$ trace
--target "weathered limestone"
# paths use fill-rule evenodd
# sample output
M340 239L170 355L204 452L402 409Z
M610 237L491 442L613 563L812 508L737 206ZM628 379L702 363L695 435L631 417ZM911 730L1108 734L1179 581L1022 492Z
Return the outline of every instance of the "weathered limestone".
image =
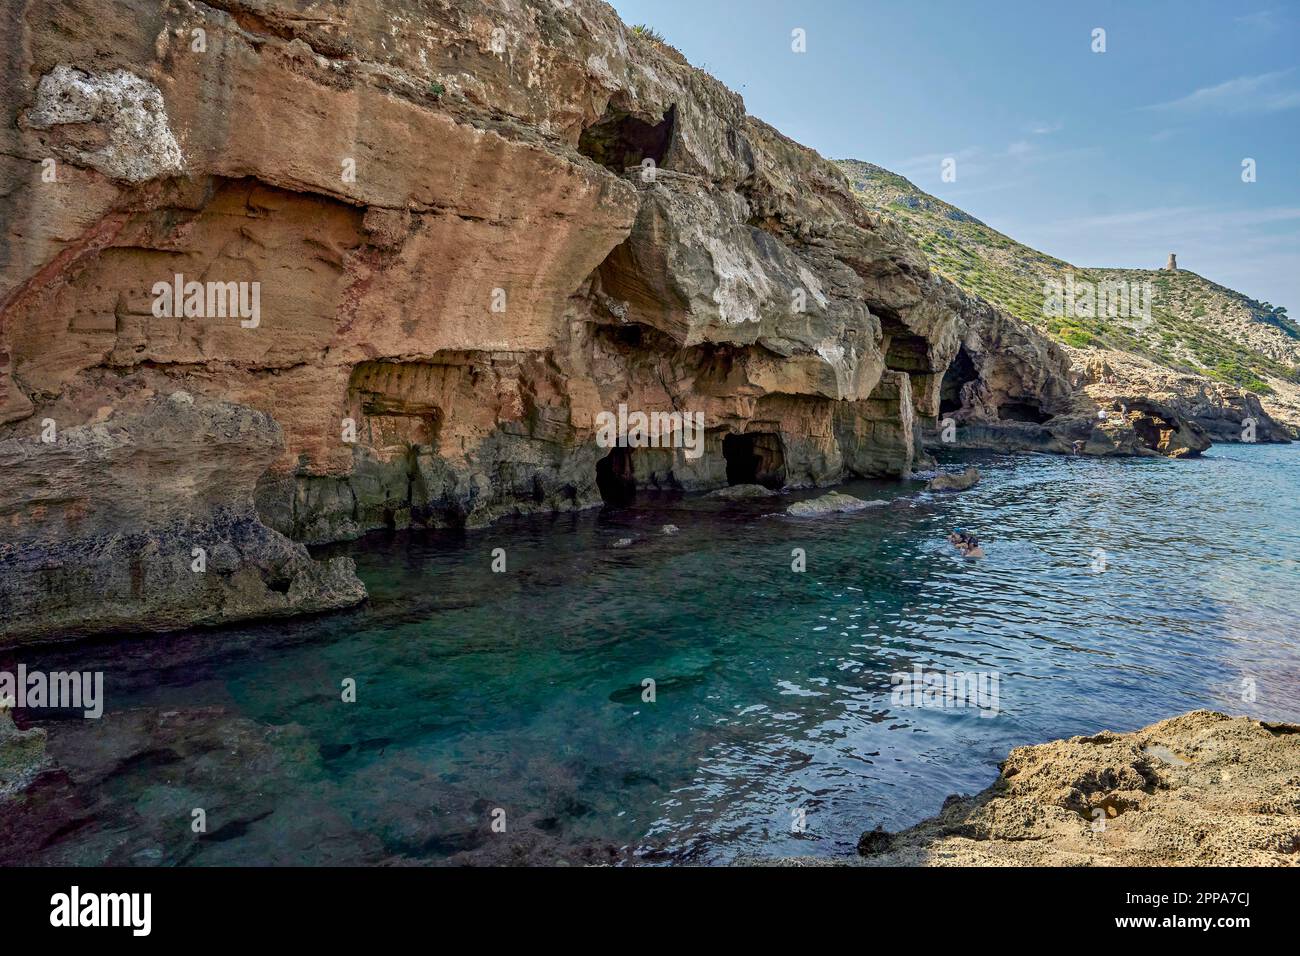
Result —
M60 430L61 408L47 409L53 431L0 440L0 528L0 643L124 629L160 630L333 609L357 603L366 596L349 557L313 562L304 548L262 525L253 508L254 482L281 450L282 434L270 416L236 404L200 401L179 390L168 397L113 393L110 386L64 399L99 403L93 422Z
M1186 457L1196 455L1210 447L1209 434L1198 422L1204 410L1153 386L1151 376L1129 382L1130 388L1114 388L1102 381L1083 386L1089 375L1074 368L1069 350L978 299L962 296L960 307L962 342L942 381L939 415L926 437L934 446L1037 451L1067 454Z
M1138 407L1145 401L1153 401L1168 407L1177 416L1200 428L1215 443L1259 442L1264 443L1286 443L1291 440L1287 429L1268 414L1255 395L1226 383L1214 381L1198 375L1177 373L1126 353L1082 350L1073 353L1077 377L1084 392L1105 407Z
M1054 353L1035 335L937 278L902 230L862 209L837 167L745 113L742 99L670 49L632 32L600 1L444 4L362 0L308 18L289 0L156 3L146 0L19 0L0 81L10 121L0 125L0 214L9 243L0 264L0 446L10 450L0 590L15 615L11 635L127 627L163 628L341 606L362 596L348 567L314 564L299 545L352 538L378 528L479 526L505 514L582 508L651 488L705 490L738 483L777 488L827 485L853 475L907 476L923 455L917 436L939 418L945 375L961 347L985 363L962 411L966 435L1014 402L1046 409L1064 401ZM707 432L698 458L679 448L604 449L596 443L595 416L622 403L644 412L703 413ZM253 324L211 306L211 288L258 289L260 316ZM220 579L187 576L182 559L201 537L221 556ZM160 308L155 287L180 277L210 290L180 310ZM126 514L117 498L78 487L91 459L100 485L151 507ZM99 612L72 591L87 581L111 596ZM46 417L69 443L33 445ZM179 411L154 399L183 390L194 408ZM55 507L39 504L49 486L68 499ZM220 421L244 423L217 438ZM194 493L206 481L226 491Z
M910 866L1269 866L1293 864L1300 814L1295 801L1295 778L1300 769L1300 727L1268 723L1201 710L1191 712L1127 734L1108 732L1014 749L1003 764L997 781L976 796L951 796L937 815L895 835L879 830L864 833L859 848L867 865Z

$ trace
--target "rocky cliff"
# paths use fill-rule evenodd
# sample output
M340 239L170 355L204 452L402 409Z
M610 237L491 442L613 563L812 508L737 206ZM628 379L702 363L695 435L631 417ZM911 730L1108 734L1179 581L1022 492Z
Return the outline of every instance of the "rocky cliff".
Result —
M1216 442L1284 442L1300 432L1300 327L1286 317L1286 310L1261 303L1184 269L1084 269L1027 247L950 204L925 192L903 177L867 162L840 160L855 195L872 210L898 223L919 243L935 269L965 291L1044 332L1067 347L1076 375L1097 382L1092 370L1108 363L1113 370L1104 384L1124 385L1112 398L1145 399L1200 428ZM1078 287L1079 297L1056 296L1051 290Z
M651 487L702 489L734 484L822 485L853 475L907 476L919 455L922 430L937 428L950 365L962 354L976 377L956 383L957 407L999 441L1061 408L1079 420L1047 443L1062 451L1078 432L1093 450L1182 454L1200 442L1177 422L1119 424L1120 440L1091 441L1097 404L1072 388L1057 345L932 272L916 243L854 198L840 169L746 114L741 98L654 39L629 30L597 0L359 0L308 4L302 0L16 0L3 43L5 120L0 151L0 456L7 477L0 495L0 638L12 640L140 626L166 628L344 606L365 595L348 562L315 563L303 547L387 528L481 524L507 513L582 508ZM705 416L701 454L674 447L611 448L597 441L597 416L618 409Z

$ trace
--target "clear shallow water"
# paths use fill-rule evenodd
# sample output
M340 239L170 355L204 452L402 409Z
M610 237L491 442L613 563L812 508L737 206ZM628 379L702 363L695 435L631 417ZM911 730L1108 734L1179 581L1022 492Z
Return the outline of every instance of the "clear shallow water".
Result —
M985 480L966 494L929 496L920 484L854 483L841 490L890 505L811 521L772 516L776 499L729 504L702 497L644 499L630 510L508 521L482 533L376 535L348 547L372 596L363 609L310 620L0 656L0 665L105 670L109 713L103 721L45 720L51 746L96 783L47 782L35 789L24 812L50 830L22 852L38 862L195 863L726 862L737 854L828 855L851 853L863 829L903 827L937 811L946 795L986 787L1010 747L1107 728L1125 731L1197 706L1300 722L1300 447L1220 446L1200 461L1098 460L1027 455L976 458ZM917 666L999 674L999 713L892 706L890 674ZM988 557L964 562L943 539L957 525L981 535ZM208 835L190 833L191 808L207 809ZM495 547L507 549L507 573L490 572ZM340 701L340 681L358 683L357 703ZM807 572L791 572L793 547L806 549ZM657 681L657 702L641 701L642 679ZM493 809L505 810L506 833L491 832ZM1255 701L1243 701L1243 677L1255 680ZM792 832L793 810L803 810L806 831ZM1095 549L1103 549L1106 571L1095 573ZM0 859L19 863L16 842Z

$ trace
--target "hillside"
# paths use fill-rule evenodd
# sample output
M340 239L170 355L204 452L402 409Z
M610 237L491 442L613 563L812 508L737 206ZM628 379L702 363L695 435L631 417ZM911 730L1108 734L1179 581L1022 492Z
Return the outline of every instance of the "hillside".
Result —
M1081 365L1091 357L1085 353L1112 350L1134 354L1177 372L1198 374L1254 392L1268 412L1293 427L1300 426L1300 327L1280 311L1187 270L1081 268L1021 244L952 205L922 191L905 178L866 161L839 160L855 194L867 206L901 224L923 248L935 269L969 292L977 294L1015 316L1045 330L1072 350ZM1079 315L1086 311L1049 308L1048 283L1094 283L1151 283L1150 309L1129 308L1129 315Z

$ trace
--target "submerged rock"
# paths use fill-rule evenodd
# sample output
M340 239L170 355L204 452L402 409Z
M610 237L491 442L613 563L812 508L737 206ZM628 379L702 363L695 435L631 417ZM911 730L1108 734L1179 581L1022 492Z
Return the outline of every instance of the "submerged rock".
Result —
M778 496L778 492L757 484L739 484L729 486L709 492L708 496L728 500L736 500L762 498Z
M959 473L943 473L937 475L928 482L926 490L935 491L962 491L967 490L977 484L981 477L978 469L973 466L968 466L965 470Z
M852 512L885 505L884 501L865 501L849 495L838 492L831 492L820 497L794 503L785 510L787 514L797 517L815 517L835 513Z
M46 731L36 727L23 732L17 728L8 709L0 706L0 798L22 789L47 762L45 753Z

